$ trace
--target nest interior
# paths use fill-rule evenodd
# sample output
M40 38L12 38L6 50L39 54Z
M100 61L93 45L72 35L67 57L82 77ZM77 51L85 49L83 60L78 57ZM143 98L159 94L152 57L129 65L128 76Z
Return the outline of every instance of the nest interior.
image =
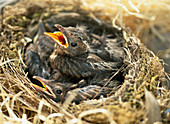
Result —
M112 96L107 98L102 98L98 100L93 100L85 101L77 105L73 103L67 102L63 104L57 103L44 99L44 97L30 86L30 81L27 76L28 74L23 69L25 65L22 58L24 47L30 42L31 42L37 31L39 26L40 20L46 21L53 24L56 23L66 26L74 26L77 24L87 24L98 33L102 33L101 31L107 27L108 30L111 23L108 18L102 17L98 18L89 10L82 8L80 1L71 1L67 3L63 3L62 1L53 1L43 0L40 5L38 1L29 1L25 0L13 5L8 5L3 10L3 20L0 24L0 34L1 32L0 41L0 58L1 56L0 65L0 117L1 122L24 123L22 122L31 123L83 123L150 123L160 121L168 122L169 116L165 115L165 111L170 107L170 93L162 82L166 81L164 69L162 65L162 61L151 51L146 48L135 35L134 36L128 28L115 28L115 32L109 32L121 38L124 42L124 48L126 55L124 63L125 67L120 71L124 72L124 82L120 89Z

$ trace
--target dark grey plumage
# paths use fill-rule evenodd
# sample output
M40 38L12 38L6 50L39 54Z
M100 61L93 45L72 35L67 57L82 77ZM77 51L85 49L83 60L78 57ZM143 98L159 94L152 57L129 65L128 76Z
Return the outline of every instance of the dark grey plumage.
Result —
M87 34L87 33L82 30L78 28L71 27L65 28L60 25L56 25L56 26L64 36L65 43L66 42L68 42L68 47L63 47L58 40L58 38L56 41L55 37L57 37L55 33L50 33L46 35L50 36L57 43L55 49L54 47L54 51L50 57L50 60L52 68L56 68L61 74L66 76L67 78L80 80L81 79L94 78L92 77L99 76L106 76L111 75L117 71L119 69L123 62L124 53L123 49L116 40L114 41L109 41L108 39L100 45L96 46L91 44L90 38ZM76 43L76 46L71 45Z

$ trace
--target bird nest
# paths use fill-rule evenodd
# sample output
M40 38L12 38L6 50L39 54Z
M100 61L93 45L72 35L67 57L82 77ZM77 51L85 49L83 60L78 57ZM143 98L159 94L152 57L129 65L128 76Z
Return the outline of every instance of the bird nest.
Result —
M98 100L92 100L84 101L77 105L69 101L69 97L63 104L54 102L46 99L41 94L31 87L30 82L24 69L25 65L22 57L24 48L31 40L36 33L40 20L45 20L55 15L55 18L60 19L57 23L63 23L70 24L70 21L75 24L79 22L83 22L87 24L92 20L96 21L103 28L110 25L110 19L103 17L98 18L88 10L82 7L80 2L72 1L65 3L58 1L50 1L46 0L42 2L34 1L29 2L25 0L24 1L11 5L6 6L3 11L3 21L0 25L1 29L0 30L1 34L0 39L1 44L0 47L0 55L1 57L0 64L0 118L1 122L22 123L113 123L151 123L157 121L162 121L167 122L168 120L164 113L168 108L170 104L169 102L170 94L163 83L165 80L165 74L162 62L155 54L144 46L137 37L133 35L129 29L118 26L115 27L115 34L124 41L123 45L126 55L123 66L119 69L124 73L124 82L116 92L114 95L106 98L101 98ZM68 11L72 15L67 15ZM98 30L102 30L99 27Z

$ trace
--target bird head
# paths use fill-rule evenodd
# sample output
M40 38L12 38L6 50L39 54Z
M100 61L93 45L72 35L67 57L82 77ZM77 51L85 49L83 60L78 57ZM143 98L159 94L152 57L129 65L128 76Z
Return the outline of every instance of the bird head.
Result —
M62 54L72 56L78 56L83 55L88 52L88 46L86 42L87 42L88 38L89 37L85 36L84 37L85 33L79 30L78 29L76 33L76 28L71 27L65 28L62 26L58 24L55 24L55 27L59 29L59 31L53 33L45 32L44 34L52 38L57 44L57 50L58 54Z
M66 91L62 83L55 81L51 80L47 80L38 76L34 76L33 78L39 81L42 85L43 86L39 86L35 84L31 83L31 84L34 88L42 93L49 98L54 100L55 102L59 102L63 100L66 93Z

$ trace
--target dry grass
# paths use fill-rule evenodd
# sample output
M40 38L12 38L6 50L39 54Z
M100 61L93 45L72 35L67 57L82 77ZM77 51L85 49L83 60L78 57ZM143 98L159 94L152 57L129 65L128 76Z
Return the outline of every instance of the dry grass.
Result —
M170 2L167 0L149 0L151 1L143 0L121 0L123 1L110 0L106 1L102 0L92 0L94 1L88 0L83 0L84 8L91 11L98 17L109 19L109 21L112 21L113 25L119 24L122 26L124 25L130 28L133 32L136 35L141 38L143 42L148 40L151 36L149 34L150 28L153 33L153 35L157 36L161 41L165 41L164 35L163 37L162 35L163 33L168 32L170 31L170 27L166 25L170 24L169 16L170 12ZM157 30L156 28L157 26L161 28L161 30Z
M140 1L130 0L126 2L108 1L96 1L82 0L83 5L79 2L71 1L68 3L64 3L59 0L52 1L48 0L41 1L41 6L38 0L29 2L25 0L13 6L7 6L4 10L4 16L3 25L0 23L0 32L1 33L0 40L1 43L0 48L0 122L5 123L51 123L109 123L113 124L118 123L144 123L156 121L161 121L159 117L161 116L162 120L168 121L168 117L162 118L167 108L170 108L170 93L163 84L165 80L165 73L161 63L163 62L151 51L146 48L135 35L132 34L131 31L125 28L122 31L122 38L124 41L124 49L126 53L126 58L124 63L128 66L122 70L125 72L125 78L124 83L118 91L113 96L106 98L102 98L98 100L89 100L77 105L67 102L62 105L42 98L42 94L37 93L30 85L30 82L23 69L24 64L22 58L23 47L31 40L24 36L31 30L33 33L37 28L35 24L41 19L49 18L53 14L57 14L60 10L84 11L100 22L98 19L104 20L119 28L118 24L124 27L128 26L132 29L133 33L139 36L143 40L148 39L148 29L152 29L155 35L159 37L163 42L164 37L162 37L161 32L165 32L169 31L169 26L166 26L170 23L167 15L170 6L167 1ZM158 32L154 27L158 25L163 28ZM157 120L153 120L153 114ZM154 96L150 95L151 92Z

